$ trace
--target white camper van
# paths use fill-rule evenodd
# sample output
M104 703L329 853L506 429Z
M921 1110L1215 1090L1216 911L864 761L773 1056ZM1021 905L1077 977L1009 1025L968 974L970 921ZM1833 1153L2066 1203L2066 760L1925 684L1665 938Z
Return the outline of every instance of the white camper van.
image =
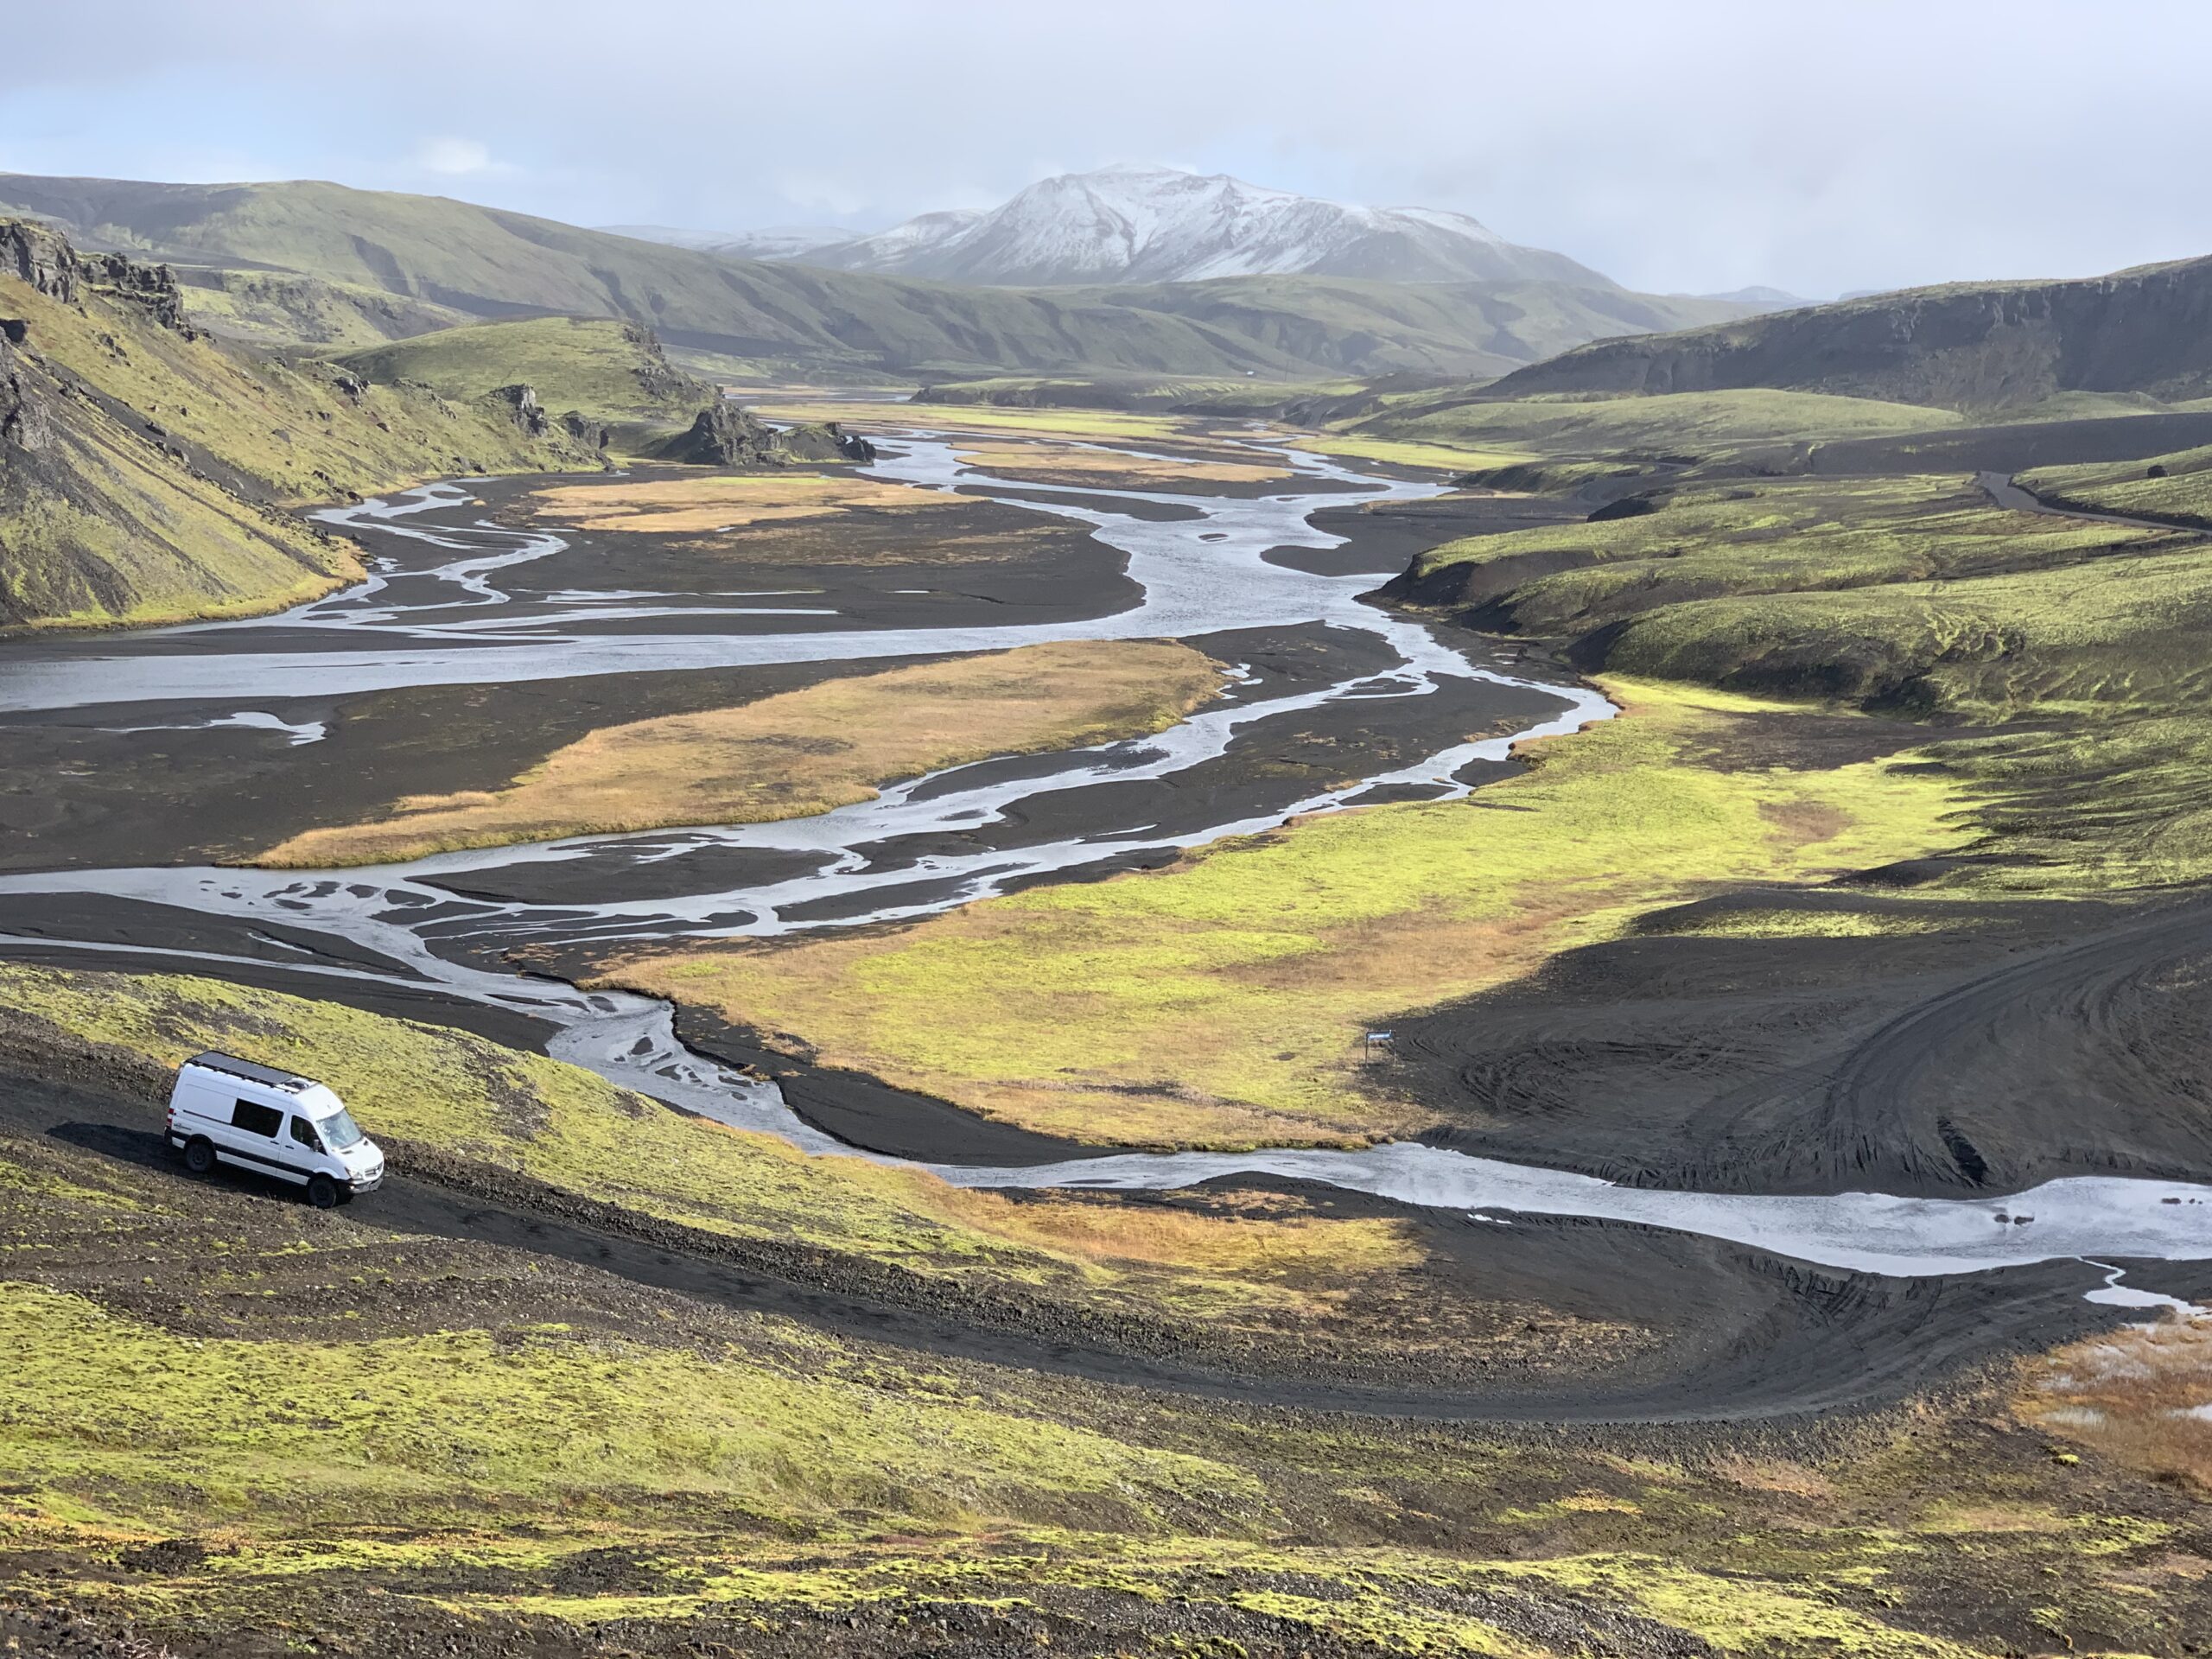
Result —
M309 1079L217 1052L203 1052L180 1066L168 1106L168 1140L194 1173L207 1174L219 1162L257 1171L304 1187L309 1202L324 1209L380 1185L385 1160L379 1148L361 1132L334 1091Z

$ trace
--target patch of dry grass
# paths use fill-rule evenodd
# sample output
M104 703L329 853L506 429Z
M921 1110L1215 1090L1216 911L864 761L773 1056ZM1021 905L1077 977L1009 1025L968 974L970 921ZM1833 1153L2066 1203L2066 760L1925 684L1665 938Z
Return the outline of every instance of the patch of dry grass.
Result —
M760 822L809 816L871 797L879 784L998 754L1053 751L1164 728L1216 694L1222 670L1191 647L1160 641L1092 641L1035 645L838 679L736 706L601 728L563 747L505 788L403 798L387 818L304 831L250 861L290 868L397 861L455 849L690 824Z
M794 473L632 479L617 482L563 485L533 493L524 500L529 513L589 531L667 534L694 533L766 523L819 518L852 508L906 512L958 505L957 499L938 492L862 478Z
M1372 1274L1415 1268L1425 1259L1405 1222L1395 1218L1345 1219L1319 1217L1301 1199L1255 1193L1223 1194L1211 1212L1119 1201L1014 1198L988 1191L951 1188L932 1207L945 1218L1028 1246L1100 1263L1168 1268L1281 1284L1354 1284Z
M2018 1409L2029 1421L2154 1477L2184 1479L2202 1491L2212 1492L2212 1313L2130 1327L2057 1348L2034 1365Z

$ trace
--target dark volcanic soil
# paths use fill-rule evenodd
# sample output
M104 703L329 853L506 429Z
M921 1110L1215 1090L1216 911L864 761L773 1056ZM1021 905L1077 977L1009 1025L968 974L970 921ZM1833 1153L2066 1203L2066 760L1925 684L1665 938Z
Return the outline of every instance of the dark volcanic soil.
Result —
M2202 899L2133 908L2078 903L1957 904L1948 926L1860 938L1745 938L1688 931L1774 904L1876 917L1905 909L1874 891L1734 895L1654 917L1644 934L1567 953L1527 982L1395 1024L1395 1085L1440 1109L1436 1141L1488 1155L1572 1167L1638 1185L1807 1192L1848 1187L1941 1195L2018 1190L2059 1175L2104 1173L2211 1180L2212 911ZM1910 906L1916 930L1948 915L1925 899Z
M1484 493L1455 493L1425 500L1325 508L1312 515L1310 521L1317 529L1349 538L1344 545L1332 549L1282 548L1268 554L1270 562L1316 574L1396 576L1420 554L1451 541L1547 524L1580 521L1587 516L1588 505L1571 498Z

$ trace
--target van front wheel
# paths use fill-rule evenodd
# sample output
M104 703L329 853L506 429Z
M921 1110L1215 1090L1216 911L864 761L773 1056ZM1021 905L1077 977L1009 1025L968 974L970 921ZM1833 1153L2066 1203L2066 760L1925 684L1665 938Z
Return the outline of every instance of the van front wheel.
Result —
M194 1136L188 1141L183 1153L183 1159L187 1169L194 1175L204 1176L213 1172L217 1161L215 1150L211 1141L201 1136Z
M306 1189L306 1195L308 1204L318 1209L328 1209L336 1205L340 1200L340 1192L335 1183L327 1176L318 1174L310 1178Z

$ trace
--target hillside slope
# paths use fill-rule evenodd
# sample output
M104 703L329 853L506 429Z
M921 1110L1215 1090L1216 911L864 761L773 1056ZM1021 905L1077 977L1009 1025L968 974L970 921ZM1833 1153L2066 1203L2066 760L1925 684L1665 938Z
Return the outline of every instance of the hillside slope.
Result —
M1406 287L1333 277L1269 276L1192 284L1034 290L953 287L792 264L734 260L446 200L354 190L327 183L194 186L0 175L0 208L50 219L92 245L124 248L191 265L283 270L492 318L546 314L617 317L652 327L667 345L808 373L917 377L993 369L1244 375L1289 379L1408 369L1490 376L1601 334L1703 324L1741 315L1745 308L1717 302L1631 295L1595 277L1588 286L1548 282Z
M405 381L423 385L450 397L482 397L502 385L518 382L531 385L545 409L578 411L600 421L688 420L717 396L715 388L672 367L650 329L612 320L552 317L466 325L350 353L339 360L365 378L381 383Z
M270 608L315 595L360 574L348 546L282 509L454 471L524 471L597 462L556 427L535 435L508 404L449 401L426 391L370 385L330 365L247 362L184 322L181 294L168 271L107 255L79 256L66 240L41 226L0 220L0 624L134 622Z
M1558 394L1649 394L1760 387L1827 392L1964 410L1989 410L2036 403L2063 392L2142 393L2163 398L2192 398L2212 393L2212 258L2199 258L2081 280L1956 284L1884 295L1766 315L1659 337L1601 340L1510 375L1480 394L1493 399Z

